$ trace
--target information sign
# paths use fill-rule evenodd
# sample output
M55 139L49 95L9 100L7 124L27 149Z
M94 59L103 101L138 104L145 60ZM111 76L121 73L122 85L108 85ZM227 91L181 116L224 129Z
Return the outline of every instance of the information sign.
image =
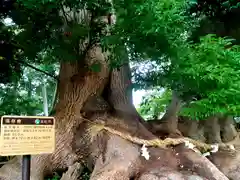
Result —
M55 121L54 117L34 116L2 116L1 121L1 127L0 154L1 156L24 155L28 155L48 153L52 153L55 149Z

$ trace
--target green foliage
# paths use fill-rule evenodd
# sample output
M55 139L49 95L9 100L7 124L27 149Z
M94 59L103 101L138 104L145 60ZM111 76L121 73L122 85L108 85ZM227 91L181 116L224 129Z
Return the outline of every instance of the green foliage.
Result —
M189 17L185 16L184 13L188 2L184 0L179 1L173 0L166 0L160 1L152 0L146 1L142 0L138 1L130 0L127 1L115 0L113 1L116 14L117 21L112 31L112 35L106 41L106 46L114 52L114 61L120 62L124 60L121 55L126 52L122 49L127 46L129 55L131 61L143 61L148 59L160 62L166 61L168 56L172 57L176 56L175 46L176 47L183 41L179 41L183 30L194 24ZM167 56L164 59L163 56Z
M166 106L170 103L171 99L171 91L165 89L163 93L161 90L155 90L151 92L150 92L143 98L139 108L138 111L145 119L157 119L165 112L166 108Z
M15 54L17 49L12 46L9 42L10 42L12 38L13 32L11 28L7 28L4 24L5 23L0 22L0 83L7 83L18 80L18 79L21 74L21 69L20 64L14 61Z
M89 180L91 175L91 171L87 170L89 169L85 167L81 175L81 179L84 180Z
M99 63L95 63L90 66L91 71L96 72L100 72L101 70L101 64Z
M181 115L188 116L194 119L204 119L212 115L219 114L239 115L239 108L240 88L239 90L240 82L240 77L239 46L231 44L231 39L218 38L214 35L208 35L201 38L200 43L194 44L187 43L189 45L184 47L184 53L182 53L176 64L170 65L171 67L164 76L157 77L148 75L148 79L152 79L157 78L157 81L153 81L151 85L159 85L162 83L154 83L163 81L163 87L169 87L177 92L180 97L186 102L180 112ZM162 112L162 102L158 102L156 97L146 97L142 104L140 111L144 114L150 113L154 116L157 112ZM156 74L159 72L156 69Z
M135 38L130 42L134 45L129 44L130 52L133 50L133 57L138 60L147 59L151 67L143 73L134 73L136 82L141 84L141 87L148 88L159 86L166 87L177 91L179 95L186 103L182 113L195 118L203 118L217 113L230 114L238 114L238 108L237 101L232 98L238 96L238 92L237 88L239 80L238 71L239 71L238 54L239 50L238 46L233 46L229 40L209 35L202 38L199 43L192 43L186 40L192 35L187 28L190 27L193 29L197 26L197 21L192 25L188 25L193 21L185 16L182 6L176 6L173 1L169 2L172 6L168 6L164 9L165 1L161 1L160 6L149 1L144 4L140 4L143 6L140 12L144 12L144 8L149 7L148 2L161 10L157 12L166 12L169 16L187 20L186 24L178 26L175 20L171 25L172 18L165 19L164 23L158 19L164 18L164 13L159 17L155 17L156 13L156 8L150 8L152 13L151 16L154 20L146 16L133 18L136 23L131 27L123 24L119 25L126 28L122 31L126 34L130 33L130 38L126 38L124 42L128 42L128 39ZM150 45L151 41L151 35L158 35L164 41L165 47L161 48L160 44L156 44L160 41L155 38L158 42ZM144 37L148 37L146 42L144 38L136 37L139 34ZM129 24L132 18L122 21ZM162 50L159 54L157 52L158 48ZM158 34L159 27L162 34ZM132 12L138 12L135 8ZM148 51L149 47L154 50ZM153 24L160 22L157 26ZM147 23L152 23L151 25L147 26ZM173 10L178 8L178 12ZM137 17L137 14L132 15ZM141 45L141 48L136 48ZM154 103L150 106L154 106Z
M189 7L188 13L193 16L193 15L197 18L201 19L200 26L200 27L194 30L194 36L191 38L196 41L200 40L199 39L199 36L203 36L209 34L209 33L216 34L219 36L223 37L225 36L232 37L236 39L235 43L239 44L240 43L240 39L239 28L240 26L238 18L240 14L240 2L237 0L219 0L215 1L209 0L192 0L192 2L190 6Z
M54 172L52 177L45 177L44 180L60 180L61 178L61 176L57 173Z
M12 47L17 49L17 59L9 58L14 61L19 60L32 63L55 63L61 61L71 61L82 60L85 53L86 49L80 49L79 42L90 38L87 47L88 48L100 42L101 37L107 35L103 30L106 25L100 20L101 16L106 15L111 11L110 3L106 1L84 0L79 1L73 0L53 0L55 1L49 0L16 0L14 7L4 4L4 17L9 16L15 24L13 27L18 30L18 33L11 33L11 39L2 39L4 43L8 42ZM81 18L79 13L85 8L92 12L91 23L85 21L79 22ZM42 53L49 54L47 57L52 57L47 59L42 57ZM67 12L69 8L74 11L73 16ZM11 27L3 26L8 31ZM1 52L0 57L7 56ZM9 55L14 53L8 52Z
M9 47L0 51L2 69L0 73L1 80L8 76L4 82L10 82L15 78L15 83L3 86L1 93L2 100L1 113L20 114L20 113L33 114L40 113L40 96L36 85L32 88L27 87L22 84L30 83L23 78L18 81L25 63L33 64L54 75L54 69L49 65L63 61L80 61L91 46L101 43L104 51L109 50L111 54L110 63L111 67L118 67L129 61L138 65L144 63L144 72L134 71L134 83L133 87L146 88L162 87L176 91L186 104L181 112L185 115L201 118L217 113L228 114L238 114L239 108L238 102L239 98L239 47L231 44L229 40L210 35L204 36L210 32L202 29L204 37L200 38L198 28L204 19L210 22L221 19L228 31L215 33L226 36L238 37L239 34L237 30L239 23L234 24L231 18L235 14L232 9L238 9L239 3L235 1L214 1L160 0L137 0L113 0L113 5L107 1L87 0L17 0L14 7L11 5L0 13L2 17L10 16L15 23L14 27L1 24L1 36L2 47ZM144 99L140 111L144 114L158 116L163 110L168 100L159 94L155 94ZM106 34L106 24L101 21L102 17L112 12L116 14L117 23L110 28L111 34ZM92 15L90 22L79 22L78 13L85 8L90 11ZM95 64L88 68L97 73L101 70L99 64ZM86 38L90 39L85 48L81 48L79 42L83 42ZM74 14L73 18L66 12L68 7ZM26 95L30 88L33 97ZM194 16L192 12L199 12L200 16ZM194 43L188 39L195 39ZM217 25L212 23L216 30ZM220 3L219 9L215 8ZM227 23L230 18L232 23ZM238 35L233 36L233 32ZM203 13L206 17L201 16Z
M192 0L192 2L190 8L191 12L194 12L203 13L209 17L214 18L216 21L216 17L220 19L230 15L234 15L233 14L238 12L240 7L240 4L238 0L220 0L216 1L208 0Z
M0 94L0 116L3 115L32 115L43 114L43 103L42 86L42 82L44 81L46 82L47 90L49 110L51 107L52 100L53 98L53 94L55 86L56 86L54 81L50 78L34 70L25 67L24 71L23 76L20 80L20 81L5 85L1 85Z
M13 25L6 25L2 22L0 28L1 33L0 38L0 75L1 79L0 104L0 114L29 115L42 114L42 89L41 89L43 78L47 86L49 105L50 107L56 82L52 79L34 70L24 67L36 67L54 77L56 69L51 64L57 64L61 61L79 61L83 59L86 52L90 47L100 42L101 37L107 33L103 31L106 25L100 20L103 15L107 15L111 10L111 4L107 1L83 0L79 1L73 0L23 0L17 0L13 2L9 0L0 3L1 7L0 18L10 17L14 23ZM79 13L86 8L92 12L90 23L86 21L79 22ZM80 42L87 39L90 41L86 49L80 49ZM90 69L95 72L100 71L100 66L96 62ZM69 8L74 11L73 16L67 12Z
M226 114L238 115L239 111L239 106L238 104L240 95L240 91L239 87L240 83L240 69L239 54L240 46L232 46L231 41L228 39L218 38L212 34L202 38L199 44L191 44L189 50L185 57L183 57L176 68L171 73L172 81L178 82L179 86L175 86L179 93L181 91L184 98L184 94L191 95L197 99L197 101L192 101L183 111L183 113L194 117L203 118L217 113Z
M60 177L56 176L52 177L54 178L48 178L45 180L60 180Z

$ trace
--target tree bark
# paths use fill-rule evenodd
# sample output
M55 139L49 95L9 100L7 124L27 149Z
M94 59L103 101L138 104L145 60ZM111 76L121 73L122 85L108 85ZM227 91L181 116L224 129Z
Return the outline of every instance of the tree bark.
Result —
M237 131L234 125L234 121L232 116L224 116L224 117L219 119L219 121L221 129L222 141L224 142L228 142L234 140L237 135Z
M132 98L132 91L131 72L129 63L125 63L127 64L123 64L120 68L112 70L110 77L110 83L108 88L106 100L114 110L118 112L118 113L123 119L126 117L130 117L135 121L139 122L139 126L144 126L143 130L147 135L149 131L145 131L146 127L147 129L149 128L147 123L146 122L140 115L137 111L133 103Z
M217 116L211 116L213 117L209 117L207 120L206 119L204 124L205 132L205 136L207 140L208 143L222 143L220 132L220 130L219 117Z
M206 142L205 131L205 129L204 124L202 120L200 120L199 123L198 130L199 136L199 140L203 141L201 142Z
M178 128L183 135L191 138L197 140L201 140L199 141L205 142L204 132L204 128L198 120L190 119L187 117L179 117Z
M164 115L161 119L161 121L165 121L166 123L166 131L170 134L181 134L179 130L178 132L178 113L181 107L181 101L177 95L176 92L173 91L172 94L172 98L171 102L168 107L165 114Z
M198 139L199 138L198 135L198 121L194 120L188 120L188 124L187 125L189 126L187 126L189 129L188 134L187 132L188 135L186 136L194 139Z
M126 132L118 135L109 133L105 134L105 139L103 134L101 134L101 140L99 139L94 142L94 146L91 151L94 155L90 159L94 165L94 169L90 179L93 180L102 180L111 179L115 180L136 179L149 179L149 177L154 177L159 179L166 176L166 171L163 170L167 167L169 173L179 180L193 176L187 173L183 176L178 167L182 165L180 163L191 162L195 160L186 154L195 154L194 151L186 153L183 158L182 154L186 149L179 148L174 151L155 148L149 148L151 160L147 161L146 159L142 158L140 153L141 151L139 145L123 138L127 136L126 133L130 133L132 137L140 137L144 139L155 139L156 137L150 132L133 116L136 111L124 110L125 106L131 107L131 103L125 96L124 90L116 92L115 90L123 88L123 79L121 75L122 72L120 68L120 71L116 71L112 74L114 82L110 81L110 84L113 83L111 91L115 92L115 93L109 93L110 96L114 94L114 97L118 97L118 101L113 98L109 98L108 101L114 108L114 112L109 115L103 114L103 118L98 113L97 117L100 119L105 119L105 125L121 132ZM200 156L198 157L199 165L193 166L198 168L198 173L204 177L208 176L209 179L228 179L223 175L207 160L203 160ZM79 135L76 137L86 137L86 134L79 130ZM83 145L80 143L76 143L75 147L78 149L82 149ZM185 163L183 169L188 170L192 169L192 164L185 167ZM204 170L200 167L207 166L211 167L209 172L207 169ZM104 151L93 152L97 150L96 146ZM92 120L96 122L96 118L92 116ZM99 154L97 158L94 158L95 154ZM115 88L120 85L120 88ZM177 157L178 153L181 155ZM118 86L116 82L119 82ZM197 158L197 155L193 156ZM165 167L160 169L159 167ZM200 177L196 175L196 177Z
M114 109L126 112L130 113L129 114L134 113L135 115L135 109L132 100L131 73L130 68L128 62L127 64L123 64L122 67L118 68L113 70L110 77L110 81L107 100Z
M83 168L80 163L76 162L76 163L69 167L66 173L63 174L60 180L78 180L83 170Z

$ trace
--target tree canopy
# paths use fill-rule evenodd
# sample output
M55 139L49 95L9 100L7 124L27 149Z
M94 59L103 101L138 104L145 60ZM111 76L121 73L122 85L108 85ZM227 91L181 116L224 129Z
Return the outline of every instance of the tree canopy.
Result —
M1 2L1 20L7 17L13 19L14 25L7 25L1 22L1 66L1 83L7 84L5 88L15 89L17 83L22 82L24 67L38 66L47 76L57 79L57 75L49 65L57 64L61 61L80 61L87 49L97 43L101 43L103 50L112 52L109 61L111 67L115 68L130 60L136 68L133 68L133 88L137 89L141 88L150 89L156 87L166 88L176 91L186 104L182 111L185 115L202 118L218 113L238 115L239 107L237 103L239 95L238 86L240 77L238 75L239 68L238 54L239 48L237 44L238 37L236 32L239 28L233 18L228 22L229 16L234 17L238 12L239 3L235 1L219 1L215 2L209 1L166 0L160 1L151 0L147 1L135 1L131 0L125 1L115 0L111 2L105 1L86 0L76 1L72 0L66 1L57 0L52 1L19 0L15 1L7 0ZM117 20L114 25L110 26L111 34L107 34L103 30L106 26L100 19L107 14L114 14ZM224 33L219 33L213 29L209 31L204 24L209 21L214 22L220 22L229 29L224 29ZM84 8L91 12L91 24L86 24L79 17ZM91 40L86 47L80 50L78 41L82 41L89 35ZM138 64L144 64L150 66L140 71L139 72ZM98 71L98 64L92 67L92 71ZM219 27L215 24L215 30Z

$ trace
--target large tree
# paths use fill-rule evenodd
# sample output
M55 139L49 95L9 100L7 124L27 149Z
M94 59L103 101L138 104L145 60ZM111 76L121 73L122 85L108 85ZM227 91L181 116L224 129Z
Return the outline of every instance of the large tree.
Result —
M222 127L223 137L224 141L234 139L236 136L236 131L233 126L233 120L230 116L238 116L239 109L238 98L240 93L238 88L240 77L238 76L239 66L238 57L239 59L239 46L235 46L231 47L232 45L229 40L227 40L213 36L205 36L199 43L191 45L190 49L185 49L185 52L189 50L189 53L185 53L186 57L182 56L175 67L173 66L165 78L167 83L175 92L172 97L172 100L165 114L162 119L167 119L169 123L175 122L175 130L177 126L177 113L195 120L206 120L206 126L210 125L207 132L207 136L209 136L209 142L221 142L220 131L220 123ZM148 73L147 78L149 79L153 78ZM154 106L152 102L150 98L150 106ZM216 131L211 131L213 126ZM157 72L161 75L163 72ZM162 82L160 78L158 82ZM176 97L176 93L180 99ZM182 108L181 104L180 100L182 100ZM195 125L196 121L192 121ZM159 107L157 103L155 106ZM153 76L157 76L154 73Z
M218 1L205 1L199 0L197 1L190 1L188 13L195 18L199 22L198 26L187 31L185 35L191 42L195 42L190 49L187 46L191 43L186 43L186 46L179 46L183 52L175 65L167 66L171 69L166 71L150 72L147 73L138 79L144 79L148 82L152 79L156 80L150 84L153 86L167 86L176 92L179 97L173 96L172 102L168 108L175 112L179 111L179 103L179 99L183 101L184 105L181 112L182 115L188 116L192 119L207 119L206 124L210 124L207 134L213 134L211 138L211 142L220 142L220 126L221 126L224 141L236 138L236 131L233 125L233 116L238 116L238 102L237 98L239 93L237 87L239 82L238 71L238 46L232 46L239 43L239 24L236 18L239 13L239 2L222 0ZM177 118L172 114L166 113L163 119L168 119L168 124L173 127L177 127ZM215 125L216 133L213 132L211 128L214 123ZM223 37L228 36L228 40L218 37ZM205 35L214 33L216 36L211 35L205 36ZM196 121L191 121L191 123L196 124ZM166 77L166 72L169 72Z
M143 120L138 114L131 101L131 81L129 61L146 60L155 61L159 64L171 60L171 64L175 65L181 55L179 47L184 47L183 33L193 22L184 15L186 1L167 0L163 1L136 1L132 0L124 1L119 0L109 1L84 0L78 1L72 0L62 1L17 0L19 1L3 1L1 8L1 18L10 16L15 23L14 27L7 27L1 24L1 31L5 31L1 43L1 62L6 66L1 72L1 76L6 77L2 83L9 83L13 78L21 75L21 68L25 63L38 64L50 64L57 63L61 66L57 77L58 85L54 115L56 119L56 151L52 154L48 154L32 156L31 180L42 180L45 175L59 169L68 169L69 174L65 174L62 179L78 179L79 162L93 171L90 179L141 179L162 179L167 176L176 179L196 178L201 177L211 179L227 179L210 161L193 151L181 146L167 149L166 145L175 145L185 141L172 139L160 140L148 129ZM1 168L0 178L6 180L17 180L21 178L21 159L17 157ZM210 150L211 146L193 141L202 150ZM140 145L148 145L149 157L145 147ZM42 58L43 54L47 54L49 58Z

